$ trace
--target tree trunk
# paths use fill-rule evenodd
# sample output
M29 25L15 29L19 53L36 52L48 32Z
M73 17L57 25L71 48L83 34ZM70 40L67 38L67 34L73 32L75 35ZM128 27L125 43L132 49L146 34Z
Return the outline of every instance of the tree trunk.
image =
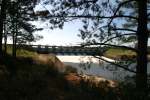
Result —
M16 23L15 27L15 31L14 40L14 44L13 42L14 46L13 56L16 58L17 46L17 41L18 29L18 24L17 26L18 23L16 21L15 25Z
M16 50L15 37L15 33L13 33L13 42L12 51L12 55L15 59L16 57Z
M5 56L7 53L7 36L8 32L7 28L7 24L6 19L3 27L4 27L4 52Z
M5 35L4 44L4 52L6 56L7 53L7 34L6 36L7 32Z
M147 61L148 63L147 58L147 50L148 36L147 21L147 0L139 0L137 1L138 3L138 9L139 7L138 12L139 15L138 20L138 24L137 35L138 41L137 48L138 46L137 59L137 65L136 69L137 71L136 80L136 84L138 91L140 88L140 91L144 89L144 90L147 89Z
M13 24L13 37L12 35L13 40L12 51L12 55L15 59L16 57L16 27L14 23Z
M3 27L4 21L6 17L6 8L7 0L2 0L1 6L0 19L0 55L1 57L3 53L2 52L2 46L3 32Z
M16 58L15 49L15 36L16 32L15 31L16 29L14 16L12 16L12 55L15 59Z

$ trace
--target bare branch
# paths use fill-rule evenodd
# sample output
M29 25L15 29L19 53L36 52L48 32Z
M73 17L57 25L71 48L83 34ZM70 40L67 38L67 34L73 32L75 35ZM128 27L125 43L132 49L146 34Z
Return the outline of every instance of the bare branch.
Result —
M104 61L111 64L123 69L133 73L137 73L137 72L128 68L128 66L123 66L113 62L111 62L102 58L103 57L94 56L94 57Z
M88 15L84 15L70 16L56 15L50 15L47 17L52 18L56 18L54 17L59 18L63 18L61 17L66 18L88 18L95 19L99 18L103 19L116 18L126 18L137 19L137 17L125 15L121 15L111 16L96 16Z
M129 34L124 34L115 36L108 39L104 42L102 43L106 43L112 40L113 39L127 35L137 35L134 33L127 33Z
M124 28L113 28L110 30L117 30L124 31L128 31L135 32L136 34L137 30L130 29Z
M113 47L122 48L134 51L135 52L137 52L137 49L125 46L114 45L112 44L100 43L87 43L85 44L80 44L83 46L90 46L94 45L92 46L97 45L102 45L109 46Z
M148 13L147 15L149 18L150 14L150 13Z
M129 1L125 1L119 4L116 10L113 15L114 16L116 16L117 13L122 6L130 2L137 1L135 0L127 0ZM108 26L110 26L111 22L112 24L113 18L111 18L109 24L108 22Z

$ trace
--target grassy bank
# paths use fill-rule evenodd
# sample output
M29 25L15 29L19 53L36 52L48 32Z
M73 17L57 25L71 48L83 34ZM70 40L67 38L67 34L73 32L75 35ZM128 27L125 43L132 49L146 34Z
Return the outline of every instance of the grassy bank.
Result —
M127 59L125 58L131 59L135 59L136 55L136 53L130 50L122 49L115 48L111 48L107 50L104 54L104 56L109 57L107 58L118 59Z
M63 73L58 72L58 68L60 68L63 64L53 55L40 55L34 52L32 52L24 50L18 50L17 53L17 57L15 60L12 56L11 58L9 51L7 56L3 57L0 67L0 99L3 100L55 100L86 100L98 100L102 99L104 100L108 100L108 98L113 98L110 100L116 100L116 94L115 90L107 85L107 81L106 84L104 81L103 85L96 85L88 81L84 81L79 78L73 69L69 70L68 68L67 71Z
M11 58L9 51L7 56L3 57L1 61L0 68L0 99L3 100L78 100L129 100L133 100L133 96L135 98L138 93L131 84L127 86L122 84L118 87L110 87L108 81L96 83L96 84L91 82L91 81L86 80L88 81L83 80L76 74L74 69L69 69L69 67L68 67L66 72L60 73L59 70L60 70L64 67L63 63L58 60L55 55L40 55L34 52L27 51L22 49L17 51L17 57L15 60L12 56Z

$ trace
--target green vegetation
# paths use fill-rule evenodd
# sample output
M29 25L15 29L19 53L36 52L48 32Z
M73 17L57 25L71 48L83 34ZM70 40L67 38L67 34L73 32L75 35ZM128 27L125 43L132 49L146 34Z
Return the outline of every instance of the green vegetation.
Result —
M37 53L29 51L23 50L24 49L21 49L17 50L17 56L30 57L34 57L38 54Z
M147 25L149 24L149 7L150 2L147 0L117 0L113 1L109 0L54 0L45 0L45 2L41 2L38 0L0 0L0 66L0 99L5 100L15 99L24 100L50 100L48 99L57 100L74 100L78 99L81 100L85 99L90 100L97 100L101 99L106 100L123 100L136 99L142 100L146 98L148 93L147 88L149 88L147 70L148 61L147 56L147 49L149 34ZM106 82L98 84L98 86L87 81L86 82L81 80L78 85L72 84L65 79L65 75L69 74L70 72L74 73L74 69L70 69L67 73L59 73L57 69L61 69L62 63L55 57L49 58L46 56L41 56L33 52L27 51L20 49L16 53L17 44L22 44L33 41L37 40L41 37L33 37L37 35L33 35L34 31L40 30L30 23L32 21L38 21L39 18L42 22L48 20L51 29L59 28L62 29L66 22L69 22L75 20L81 20L83 23L83 27L78 30L82 33L78 35L85 41L85 44L92 45L97 45L99 46L104 45L116 47L123 47L115 44L118 42L137 42L137 49L128 47L125 47L130 50L137 51L136 59L137 65L135 66L136 72L135 85L136 83L136 90L131 88L125 88L122 84L122 88L118 87L114 88L108 86ZM111 58L124 60L128 59L134 59L136 55L129 51L122 50L111 50L106 52L105 55ZM13 45L11 53L10 49L6 54L7 39L11 37ZM39 4L43 6L44 10L40 9L36 13L34 10L35 6ZM75 79L79 76L75 77L73 73L70 78L66 77L70 80ZM2 45L4 39L5 48L3 53ZM47 10L47 5L51 5L49 10ZM128 67L124 69L129 70ZM134 85L130 87L134 87Z
M21 57L34 57L38 55L36 54L38 53L34 52L27 50L23 50L25 49L18 48L16 51L16 56ZM12 55L12 45L7 45L7 54Z
M107 50L104 54L104 56L111 58L116 59L122 58L123 56L129 58L130 59L135 58L136 54L136 53L130 50L122 49L115 48L111 48Z
M150 4L149 0L95 0L57 0L52 1L46 0L46 5L51 5L51 7L50 11L46 9L40 12L38 15L43 15L43 19L46 16L49 21L51 25L51 29L59 28L62 29L65 25L64 23L77 20L82 20L80 21L84 23L82 25L79 29L80 33L79 35L84 42L83 44L89 46L97 45L98 46L108 46L121 48L125 48L129 50L131 50L137 53L136 57L135 62L136 60L137 64L135 67L136 71L136 77L135 82L138 90L139 87L139 91L143 91L148 88L147 80L148 82L147 71L148 64L147 53L147 48L149 36L149 31L148 33L149 27L146 26L149 24L149 10L150 6L147 6ZM118 44L130 43L136 42L136 49L128 46L121 46L117 44L120 43ZM131 57L127 55L120 56L119 59L135 58L135 57ZM129 68L125 68L124 64L119 65L123 67L127 70L131 70ZM117 59L119 58L114 58Z

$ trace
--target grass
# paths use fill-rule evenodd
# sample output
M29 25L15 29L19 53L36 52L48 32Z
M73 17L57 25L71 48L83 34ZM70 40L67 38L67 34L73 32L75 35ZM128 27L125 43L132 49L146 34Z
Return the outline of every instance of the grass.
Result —
M44 57L48 57L47 63L44 62L36 59L40 56L36 53L25 50L23 50L22 49L17 51L17 57L18 58L14 59L10 55L10 51L9 51L7 56L3 57L3 58L0 65L0 99L3 100L56 100L107 100L133 100L133 98L132 94L135 94L135 90L134 90L132 85L125 86L121 84L122 87L118 87L114 88L110 87L107 82L103 82L97 83L97 85L94 84L89 81L80 80L79 84L74 84L68 80L66 79L66 75L69 75L69 73L75 73L76 71L68 66L67 73L59 73L57 69L56 68L56 60L59 60L52 56L46 56ZM113 56L114 52L118 53L118 55L122 55L116 50L113 49L109 51L110 52L111 51ZM127 51L121 51L123 56L123 54L128 54ZM69 77L69 79L76 78L74 77Z
M115 59L121 58L123 56L127 56L125 57L131 58L136 56L136 53L130 50L122 49L115 48L111 48L107 50L104 54L104 56Z
M32 51L26 50L19 48L18 50L17 48L16 54L19 58L19 56L22 57L33 57L37 56L37 53ZM12 45L7 45L7 54L12 55Z
M105 97L106 98L106 96L109 97L108 90L104 92L105 88L104 90L105 87L98 88L98 87L91 83L91 85L89 82L81 81L78 85L73 83L66 79L66 75L70 75L68 74L77 72L73 69L67 68L67 72L65 73L59 73L56 67L55 63L57 59L53 56L46 56L44 57L48 57L47 63L44 62L36 59L40 56L36 53L25 50L22 50L22 49L17 51L17 58L15 59L10 55L11 53L12 52L8 51L8 55L4 57L1 61L0 68L0 99L3 100L13 100L11 99L18 100L77 100L75 99L82 100L99 100ZM116 96L114 94L111 100L116 100ZM114 93L114 91L110 93ZM110 90L112 90L111 87ZM105 100L107 100L106 99L102 99ZM8 49L9 50L12 48Z

